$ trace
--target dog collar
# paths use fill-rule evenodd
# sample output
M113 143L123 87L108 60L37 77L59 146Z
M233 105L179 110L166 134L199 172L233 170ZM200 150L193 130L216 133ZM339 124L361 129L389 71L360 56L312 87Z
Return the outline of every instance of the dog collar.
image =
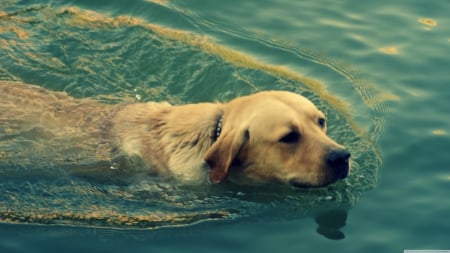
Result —
M213 135L213 140L214 142L218 139L220 135L222 130L223 114L221 114L216 123Z

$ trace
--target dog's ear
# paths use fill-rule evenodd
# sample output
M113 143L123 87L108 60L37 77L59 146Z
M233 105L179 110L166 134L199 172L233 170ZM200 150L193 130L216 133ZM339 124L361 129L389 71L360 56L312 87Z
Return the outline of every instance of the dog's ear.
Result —
M230 166L244 144L249 138L249 134L248 130L231 130L223 133L217 140L209 149L206 153L205 158L206 163L208 164L211 170L210 175L210 181L214 184L220 183L227 177Z

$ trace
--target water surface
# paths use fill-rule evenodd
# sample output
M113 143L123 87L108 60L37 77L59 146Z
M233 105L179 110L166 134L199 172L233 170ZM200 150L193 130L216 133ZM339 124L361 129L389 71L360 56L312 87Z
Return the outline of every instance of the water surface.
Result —
M0 127L1 168L0 227L2 252L48 251L63 249L101 251L216 251L271 252L277 250L327 252L334 250L352 252L400 252L404 249L447 249L450 229L448 192L450 180L448 152L450 141L448 74L450 38L447 2L391 2L318 1L314 2L230 1L95 1L6 1L0 5L0 78L36 84L52 90L65 91L75 97L91 97L106 103L164 101L176 104L229 99L261 90L280 89L301 93L315 102L328 116L331 136L348 147L353 155L353 169L349 178L327 188L314 190L298 190L276 187L259 188L228 185L217 187L185 187L140 173L96 178L79 177L66 173L62 166L50 158L61 147L41 144L22 132L11 133Z

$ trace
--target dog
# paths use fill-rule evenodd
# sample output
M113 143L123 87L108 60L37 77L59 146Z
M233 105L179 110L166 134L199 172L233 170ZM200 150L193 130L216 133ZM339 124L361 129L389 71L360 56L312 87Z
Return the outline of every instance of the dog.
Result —
M0 122L4 127L12 122L16 125L27 126L38 126L54 135L79 134L81 141L107 141L112 149L119 149L128 155L138 157L154 171L160 175L174 178L179 181L194 182L208 181L214 185L227 180L231 173L241 180L253 182L273 182L291 185L297 187L322 187L347 177L350 169L350 152L326 135L327 124L325 115L308 99L298 94L285 91L264 91L236 98L226 103L205 103L178 105L156 102L120 104L105 104L89 98L78 99L61 92L51 91L38 86L9 81L0 81Z

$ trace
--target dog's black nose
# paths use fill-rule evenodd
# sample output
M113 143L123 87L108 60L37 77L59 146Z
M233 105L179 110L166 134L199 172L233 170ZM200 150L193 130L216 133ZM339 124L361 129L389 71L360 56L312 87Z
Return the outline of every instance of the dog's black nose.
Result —
M334 174L337 178L342 179L346 177L347 177L349 170L349 160L351 155L347 150L343 149L338 149L340 150L332 150L327 153L326 157L326 161L327 163L333 171Z

